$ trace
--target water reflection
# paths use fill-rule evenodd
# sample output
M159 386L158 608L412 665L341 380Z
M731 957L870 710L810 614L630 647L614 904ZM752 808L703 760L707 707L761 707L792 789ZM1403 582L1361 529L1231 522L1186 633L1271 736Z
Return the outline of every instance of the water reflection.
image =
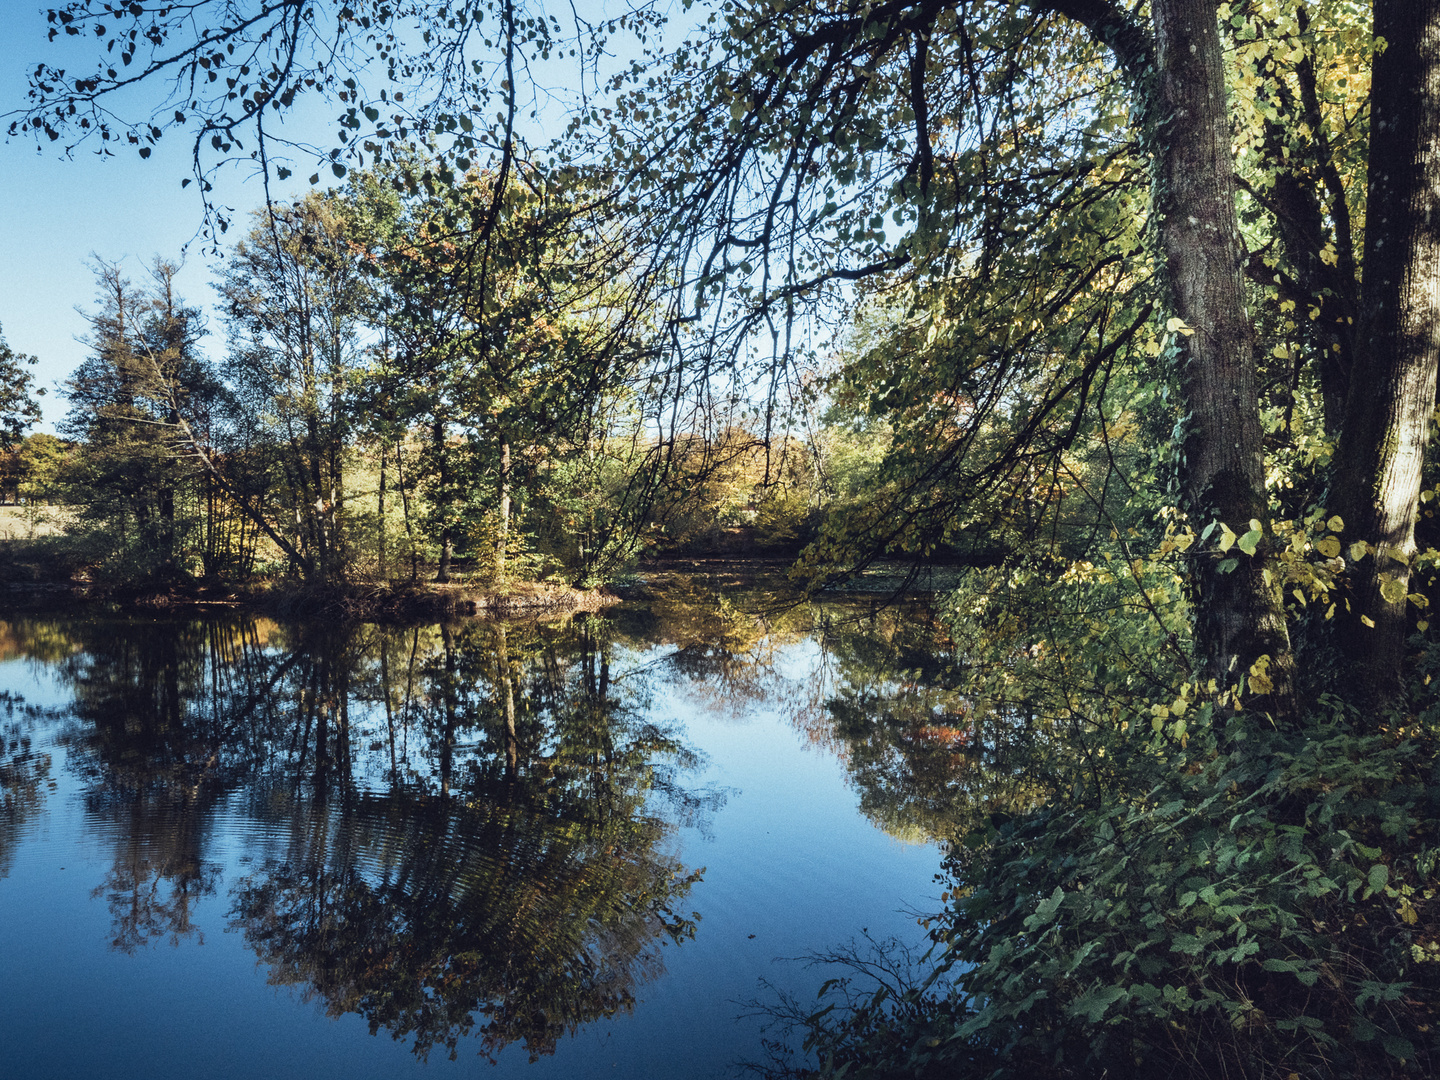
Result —
M598 619L557 627L478 624L424 628L294 626L236 618L144 626L120 619L65 627L75 647L48 651L75 695L60 741L79 780L91 832L105 839L113 864L95 895L111 910L112 946L127 953L153 942L195 939L194 905L217 890L222 865L211 853L219 831L240 820L250 871L229 890L232 924L269 969L272 983L295 986L334 1015L353 1011L425 1054L474 1033L484 1053L521 1041L536 1056L579 1025L632 1008L637 987L663 970L659 946L693 936L696 922L683 901L700 874L681 865L673 850L676 826L713 803L713 795L685 782L699 761L672 732L646 719L646 683L611 677L614 642ZM49 763L13 723L6 731L0 858L22 819L35 813Z
M78 784L88 833L102 844L108 868L93 896L109 910L111 947L121 952L201 940L197 909L223 903L228 924L266 967L271 984L289 987L333 1016L353 1014L425 1055L468 1047L492 1056L513 1043L537 1057L585 1024L632 1009L644 985L664 972L664 947L691 939L698 927L688 894L704 872L678 858L677 828L703 823L724 796L700 784L701 761L655 704L680 692L725 715L764 705L783 714L815 747L844 759L864 812L885 830L909 840L945 835L946 804L973 761L971 717L955 690L948 639L925 612L846 605L776 607L761 590L716 595L699 588L661 592L625 609L554 625L479 623L413 628L278 623L241 616L143 623L123 618L0 622L3 655L44 661L74 695L56 739ZM29 745L34 720L11 700L0 736L0 877L23 825L41 813L53 763Z
M15 716L18 706L23 707L23 702L10 692L0 692L0 709L5 717L0 722L0 880L8 875L23 826L38 819L43 810L47 788L50 784L51 756L34 748L28 724L22 724Z

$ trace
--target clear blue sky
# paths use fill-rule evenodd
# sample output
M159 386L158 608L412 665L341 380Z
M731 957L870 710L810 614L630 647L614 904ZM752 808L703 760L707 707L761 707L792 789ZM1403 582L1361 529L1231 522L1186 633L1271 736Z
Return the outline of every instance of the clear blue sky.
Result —
M71 160L61 159L52 144L37 152L34 143L21 139L0 143L0 301L0 328L12 349L38 357L36 380L47 389L44 423L36 430L51 430L67 409L58 387L87 354L78 339L88 331L86 320L75 308L94 309L95 279L87 264L94 255L123 265L133 280L142 281L155 255L186 262L178 283L186 300L208 310L208 352L217 359L224 335L213 308L216 265L198 234L203 212L195 184L182 190L181 181L189 176L189 146L185 133L168 133L148 161L125 152L103 159L83 145ZM47 25L36 0L0 0L0 115L24 105L27 74L39 60L74 64L76 55L46 41ZM217 178L217 201L235 208L240 226L245 213L264 202L259 179L233 168ZM324 140L331 109L316 109L307 123L320 131L315 140ZM301 180L271 187L277 199L293 197L308 187ZM577 5L595 11L604 0Z
M74 308L94 308L94 278L87 266L92 254L124 264L131 278L140 281L156 254L177 261L189 243L180 285L187 301L209 308L214 298L210 285L216 264L205 255L197 235L203 211L194 185L182 190L180 181L189 175L188 146L182 134L164 139L152 158L143 162L133 152L104 160L83 146L71 160L62 160L51 146L37 154L33 141L0 142L0 295L0 325L11 348L37 357L36 380L46 388L44 431L67 411L57 387L84 358L86 348L75 339L88 331L86 321ZM59 48L46 42L47 24L34 0L0 0L0 114L23 104L27 73L38 60L59 56ZM258 181L246 182L242 173L230 172L220 182L221 200L245 212L264 200ZM220 327L212 312L210 349L213 354L221 345Z

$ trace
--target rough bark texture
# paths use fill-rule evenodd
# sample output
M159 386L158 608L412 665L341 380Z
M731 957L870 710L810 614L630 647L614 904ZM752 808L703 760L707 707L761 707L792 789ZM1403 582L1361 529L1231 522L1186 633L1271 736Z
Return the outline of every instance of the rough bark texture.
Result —
M1157 77L1150 114L1159 119L1153 134L1159 236L1176 314L1194 331L1182 340L1182 384L1192 415L1183 450L1182 481L1190 515L1200 525L1215 518L1243 533L1252 519L1268 520L1252 326L1244 298L1242 254L1235 208L1235 178L1215 3L1211 0L1154 0L1152 7ZM1293 662L1279 589L1267 581L1263 544L1253 558L1241 554L1227 573L1220 558L1203 554L1196 562L1196 638L1206 674L1224 685L1234 683L1257 658L1268 654L1274 691L1267 704L1277 712L1291 712Z
M1396 698L1401 688L1408 580L1415 549L1414 529L1429 420L1435 406L1437 357L1440 347L1440 156L1440 0L1374 0L1374 32L1388 43L1373 63L1367 220L1362 293L1361 344L1339 448L1334 503L1345 521L1347 538L1366 540L1378 553L1356 565L1347 651L1357 665L1358 684L1366 704L1381 705Z
M1182 339L1182 387L1192 414L1180 470L1187 510L1199 527L1216 519L1243 533L1251 519L1268 520L1252 324L1244 298L1242 255L1235 205L1236 185L1215 0L1151 0L1151 34L1114 0L1029 0L1031 9L1059 13L1080 23L1114 52L1130 84L1146 129L1154 171L1157 228L1175 313L1195 333ZM1223 560L1211 552L1202 554L1195 567L1195 635L1205 677L1232 686L1261 656L1269 656L1272 691L1256 704L1287 717L1294 713L1294 665L1281 595L1266 575L1266 542L1253 558L1239 555L1232 571L1220 573Z

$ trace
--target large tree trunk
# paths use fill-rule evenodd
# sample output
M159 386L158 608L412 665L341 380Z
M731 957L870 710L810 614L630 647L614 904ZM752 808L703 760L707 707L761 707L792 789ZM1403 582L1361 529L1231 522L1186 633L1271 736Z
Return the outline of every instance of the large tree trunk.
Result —
M1179 338L1182 388L1191 416L1183 450L1181 477L1186 510L1197 529L1217 520L1243 534L1252 520L1268 521L1252 325L1245 302L1235 198L1236 185L1215 0L1151 0L1151 35L1115 0L1028 0L1031 9L1057 13L1075 20L1115 53L1128 79L1142 119L1154 171L1154 212L1174 312L1192 332ZM1252 558L1233 551L1224 559L1210 546L1198 555L1194 566L1195 634L1204 677L1221 687L1231 686L1267 655L1269 690L1253 703L1282 717L1294 714L1294 664L1280 591L1266 573L1268 542L1262 542Z
M1242 253L1235 207L1235 182L1221 49L1214 0L1155 0L1151 5L1158 76L1147 112L1156 119L1153 140L1158 231L1175 313L1194 332L1180 338L1182 387L1192 416L1183 448L1182 480L1188 513L1198 527L1216 519L1244 534L1251 520L1268 521L1252 327L1244 297ZM1208 551L1196 560L1195 632L1205 676L1224 686L1235 683L1262 656L1270 656L1267 676L1274 687L1260 704L1279 714L1293 712L1293 661L1279 588L1266 574L1264 542L1253 556L1224 559Z
M1334 503L1344 519L1346 538L1368 541L1376 553L1355 565L1347 650L1355 663L1362 704L1379 707L1400 695L1410 563L1415 553L1414 528L1429 419L1435 406L1440 297L1440 0L1374 0L1374 32L1388 44L1373 61L1367 221L1363 269L1361 339L1340 443Z

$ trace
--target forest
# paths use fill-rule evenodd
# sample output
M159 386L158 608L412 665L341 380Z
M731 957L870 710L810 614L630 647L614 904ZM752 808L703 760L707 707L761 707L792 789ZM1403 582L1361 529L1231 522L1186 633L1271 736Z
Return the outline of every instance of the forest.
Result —
M968 723L1007 734L970 743L973 763L944 784L948 888L921 969L902 984L838 980L817 1001L779 1004L773 1075L854 1077L1425 1076L1440 1072L1440 643L1434 435L1440 332L1440 0L718 0L584 12L529 0L255 0L249 3L75 0L49 13L54 47L89 50L37 66L8 132L48 150L148 155L159 139L186 141L224 311L213 328L178 294L165 257L141 283L97 258L88 357L63 389L71 407L59 437L24 433L36 414L24 356L3 349L5 493L68 524L8 555L124 583L267 582L326 589L396 581L612 584L664 551L784 553L798 587L820 593L875 567L951 568L954 587L936 597ZM241 219L208 197L216 171L239 164L266 181L254 215ZM317 101L335 112L335 139L316 146L276 134L289 110ZM561 133L537 131L557 63L570 72ZM309 191L287 201L269 188L310 173Z

